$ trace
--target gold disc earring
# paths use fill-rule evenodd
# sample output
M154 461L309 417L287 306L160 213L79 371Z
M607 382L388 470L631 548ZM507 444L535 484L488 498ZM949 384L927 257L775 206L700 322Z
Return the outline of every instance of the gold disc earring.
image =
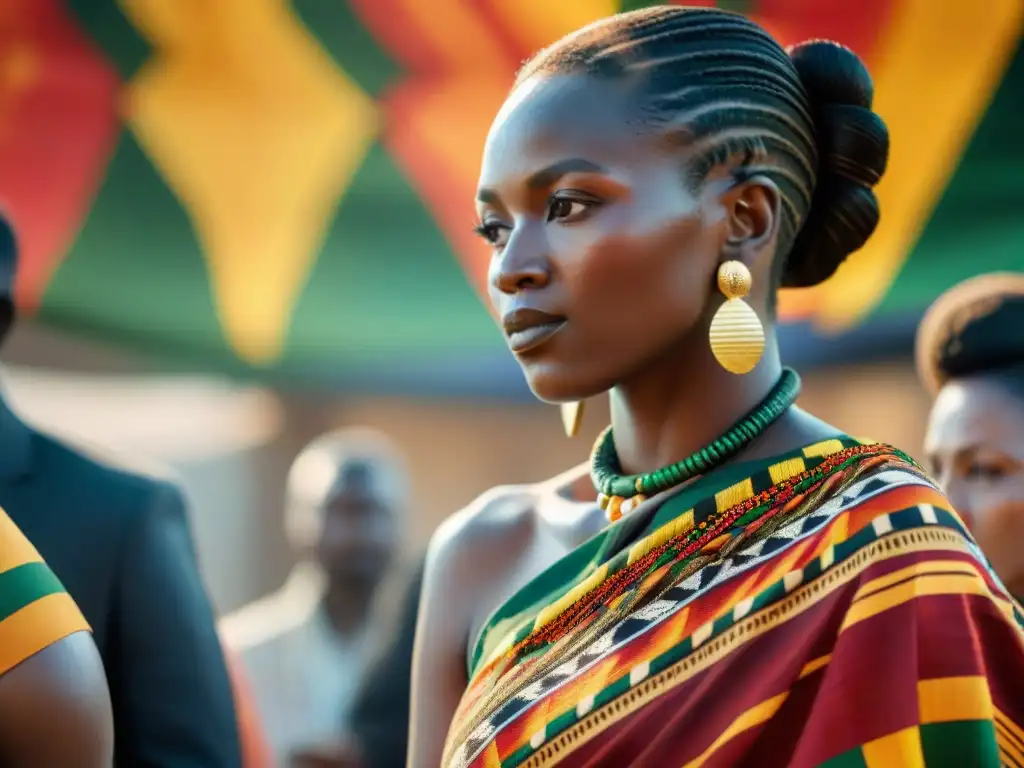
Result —
M583 417L585 405L585 401L575 401L561 404L560 409L564 429L567 437L572 438L577 435Z
M716 312L712 320L709 333L710 346L716 359L724 369L735 374L745 374L754 369L762 355L765 342L764 329L757 314L743 299L750 291L752 283L751 273L742 262L733 260L721 263L717 275L718 288L726 296L726 301Z

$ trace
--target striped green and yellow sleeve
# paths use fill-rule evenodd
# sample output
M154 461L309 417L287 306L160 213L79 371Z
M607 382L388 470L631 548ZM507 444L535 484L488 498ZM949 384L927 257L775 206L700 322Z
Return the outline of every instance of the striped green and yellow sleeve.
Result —
M78 607L33 546L5 513L0 509L0 675L5 673L23 661L56 642L76 632L90 629Z

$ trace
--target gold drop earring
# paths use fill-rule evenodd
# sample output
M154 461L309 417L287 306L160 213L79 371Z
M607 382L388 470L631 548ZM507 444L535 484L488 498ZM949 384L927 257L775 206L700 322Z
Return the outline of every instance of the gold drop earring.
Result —
M585 405L585 401L575 401L571 402L560 404L561 417L566 436L573 439L577 434L583 417Z
M724 369L735 374L745 374L754 369L761 358L765 343L764 329L757 314L743 299L751 291L752 277L748 268L740 261L732 260L721 263L717 275L718 288L726 296L726 301L716 312L712 320L709 333L709 342L715 358Z

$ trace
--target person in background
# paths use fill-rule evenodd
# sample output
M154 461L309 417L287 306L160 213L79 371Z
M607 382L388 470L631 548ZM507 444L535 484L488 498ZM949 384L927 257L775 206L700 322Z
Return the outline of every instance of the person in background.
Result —
M102 665L88 625L77 606L31 544L0 509L0 764L8 768L39 768L46 765L67 768L107 768L112 763L113 737L110 701Z
M167 481L123 470L25 425L0 395L0 503L62 581L92 627L108 681L115 726L115 764L119 766L238 768L240 748L231 688L211 605L197 566L184 500L178 488ZM0 342L14 322L13 285L18 246L9 222L0 215Z
M381 640L379 653L364 673L352 708L350 727L362 768L404 768L407 758L410 715L412 658L425 561L421 557L419 563L406 578L404 595L398 607L398 611Z
M919 328L916 349L918 369L922 381L934 397L925 442L925 452L933 474L967 524L1003 582L1018 599L1024 596L1024 273L995 273L972 278L952 288L933 304Z
M408 484L401 459L385 437L365 429L334 431L315 440L296 459L289 474L285 515L286 531L299 560L282 589L222 619L221 631L227 645L239 654L278 765L352 765L356 759L344 732L358 679L369 655L368 621L377 591L391 564L398 541L398 523L407 503Z

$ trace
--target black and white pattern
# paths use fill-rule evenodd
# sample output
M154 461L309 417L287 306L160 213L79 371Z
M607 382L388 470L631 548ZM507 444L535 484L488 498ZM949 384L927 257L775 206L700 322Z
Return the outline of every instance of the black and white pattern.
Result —
M605 633L584 650L525 687L482 721L453 755L447 768L466 768L505 725L535 702L584 672L607 655L653 628L689 604L694 598L759 565L821 528L837 515L895 487L916 485L935 489L924 477L902 469L885 469L852 485L841 494L830 499L816 509L719 563L711 563L668 590L658 599L638 609ZM542 744L544 733L536 736Z

